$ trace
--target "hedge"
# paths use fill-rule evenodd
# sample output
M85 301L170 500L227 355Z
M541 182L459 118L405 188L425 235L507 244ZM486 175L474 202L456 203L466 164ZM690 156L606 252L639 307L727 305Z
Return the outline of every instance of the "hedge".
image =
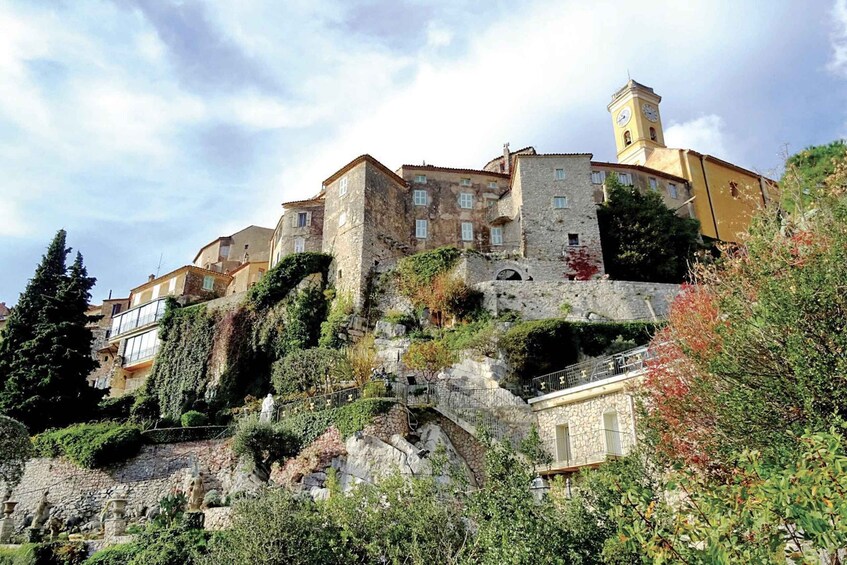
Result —
M202 426L198 427L182 427L150 429L142 432L143 439L146 443L155 444L163 444L214 439L221 437L229 437L231 434L231 429L227 426Z
M130 424L120 424L111 422L92 424L77 424L65 428L48 430L33 437L33 444L36 454L43 457L51 457L64 456L84 468L97 468L124 461L137 454L142 444L141 429L137 426Z

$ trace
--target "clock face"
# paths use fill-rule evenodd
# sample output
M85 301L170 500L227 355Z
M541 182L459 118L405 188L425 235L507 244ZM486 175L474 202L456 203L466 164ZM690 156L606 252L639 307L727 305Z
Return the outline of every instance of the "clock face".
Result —
M657 122L659 118L658 108L657 107L647 103L643 103L642 106L642 111L644 115L649 121L653 122Z
M629 107L624 107L618 114L616 118L616 122L619 127L622 127L627 124L630 119L631 115L631 111Z

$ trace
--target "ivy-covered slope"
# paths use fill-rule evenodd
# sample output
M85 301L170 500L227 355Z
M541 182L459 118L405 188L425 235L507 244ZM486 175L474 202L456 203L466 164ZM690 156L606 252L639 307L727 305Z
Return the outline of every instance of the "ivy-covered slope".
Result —
M167 311L160 323L161 344L153 370L136 404L136 415L143 418L176 420L188 410L198 410L211 416L222 416L226 409L241 404L245 396L264 394L270 387L270 370L272 363L294 350L317 345L321 324L327 316L327 300L323 293L332 256L320 253L299 253L286 256L252 288L244 302L229 310L212 310L201 304L182 308L174 301L169 302ZM320 282L297 290L299 284L312 274L320 274Z

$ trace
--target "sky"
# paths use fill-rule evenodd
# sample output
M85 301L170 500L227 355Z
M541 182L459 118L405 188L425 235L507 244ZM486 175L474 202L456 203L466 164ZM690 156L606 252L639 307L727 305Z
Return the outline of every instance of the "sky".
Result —
M251 224L275 227L283 202L316 195L325 179L361 153L369 153L393 170L405 163L479 168L509 143L513 150L532 144L540 152L591 152L597 160L615 160L611 120L605 106L630 76L660 93L666 144L708 153L775 177L786 154L844 137L847 130L847 0L745 2L708 0L623 2L414 0L199 0L23 1L0 2L0 301L14 304L58 228L67 229L69 246L82 252L90 274L98 279L92 299L125 295L148 277L189 263L202 245Z

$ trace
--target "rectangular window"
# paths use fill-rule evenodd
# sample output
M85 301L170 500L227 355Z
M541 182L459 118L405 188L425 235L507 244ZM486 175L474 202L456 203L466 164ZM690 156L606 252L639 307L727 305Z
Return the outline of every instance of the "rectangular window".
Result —
M169 280L168 287L168 292L169 294L173 294L175 292L177 279L178 278L174 277Z
M469 178L462 178L460 181L460 185L463 186L471 186L471 179Z
M605 180L605 171L593 171L591 174L591 182L594 184L603 184Z
M153 288L152 292L152 296L151 299L154 300L159 297L160 292L161 288L161 284L156 284Z
M502 227L492 227L490 233L491 246L498 246L502 245L503 241L503 236Z
M563 209L568 208L568 200L567 196L555 196L553 199L553 205L554 209Z
M308 213L306 212L299 212L297 216L297 227L300 228L306 227L308 224Z
M678 194L676 185L674 184L669 183L667 188L669 196L674 199L678 199Z
M305 251L305 239L301 237L299 237L294 239L294 252L297 253L301 253Z
M568 235L568 245L571 246L578 246L580 245L579 236L578 234L570 233Z
M555 429L556 431L556 449L557 461L562 462L569 462L571 459L571 454L569 432L569 426L565 424L563 425L557 425Z
M415 237L419 239L426 239L428 235L428 224L427 220L423 219L417 219L415 226Z
M650 189L654 191L658 191L658 183L656 178L650 177L649 180L649 185Z
M113 317L121 312L122 305L119 303L112 305L111 316Z
M461 227L461 237L462 241L473 241L473 223L469 222L462 222Z
M348 180L346 176L339 181L339 196L343 196L346 195L348 187Z
M208 276L204 276L203 283L203 290L210 291L214 290L214 278L215 277L211 276L206 275Z
M469 193L460 193L459 198L459 202L460 208L467 209L472 209L473 205L473 194Z
M414 205L419 206L426 206L428 198L426 190L413 190L413 197Z
M488 183L488 188L490 189L494 189L498 188L498 185L496 181L492 181Z
M625 186L632 186L633 182L631 173L621 173L617 176L621 184Z
M427 183L427 179L426 175L415 175L414 180L415 183L421 184L425 184Z
M565 170L562 168L556 168L554 172L554 179L557 180L565 180Z
M139 304L140 302L141 295L140 294L136 294L133 298L133 304L134 306Z
M230 245L228 244L222 244L220 248L219 255L221 257L225 259L228 258L230 250Z

